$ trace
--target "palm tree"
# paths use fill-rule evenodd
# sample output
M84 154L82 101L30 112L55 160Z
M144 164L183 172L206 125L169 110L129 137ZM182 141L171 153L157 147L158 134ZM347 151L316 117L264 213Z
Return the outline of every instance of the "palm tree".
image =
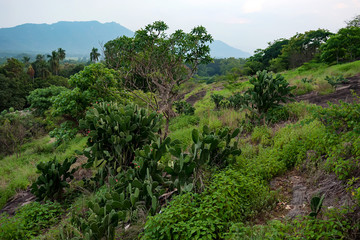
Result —
M30 57L26 56L25 56L24 55L22 60L25 66L27 67L30 62Z
M90 55L90 61L94 62L95 64L99 59L100 53L98 53L98 49L93 47L91 52Z
M61 48L58 48L58 57L60 61L64 60L66 56L65 50Z
M51 55L47 55L47 56L49 59L50 69L51 67L52 72L56 75L58 74L59 66L59 53L55 51L54 52L53 50Z

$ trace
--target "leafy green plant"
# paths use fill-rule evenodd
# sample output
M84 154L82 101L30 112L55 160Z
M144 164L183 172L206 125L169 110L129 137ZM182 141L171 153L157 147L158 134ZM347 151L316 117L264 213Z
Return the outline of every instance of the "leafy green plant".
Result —
M194 115L195 109L191 104L185 101L175 101L173 104L175 107L177 113L180 114L190 115Z
M51 112L53 117L63 117L68 122L76 126L80 119L84 118L86 111L90 108L92 103L103 101L110 101L127 102L127 98L125 92L120 87L116 79L116 71L107 68L101 63L88 65L83 70L78 73L73 75L69 80L69 84L72 89L69 91L63 91L52 99L52 105ZM53 135L57 138L59 137L66 140L70 137L75 137L72 135L68 135L68 137L62 137L62 134L67 134L72 128L68 125L62 125L63 131L59 131Z
M187 193L177 196L170 202L168 207L162 209L161 213L148 218L141 239L223 239L225 231L226 233L231 222L241 221L255 215L263 207L267 200L269 195L268 189L255 177L248 177L233 169L227 169L215 175L213 179L206 189L201 194Z
M342 76L326 76L325 79L332 87L336 88L336 86L340 84L344 84L348 83L348 79L346 79Z
M235 110L240 110L246 103L245 99L243 95L239 93L237 93L233 95L228 98L229 103L230 107L234 109Z
M31 192L36 196L38 200L49 199L62 199L63 189L69 187L69 183L67 181L68 178L71 179L73 178L73 174L77 169L75 168L70 170L71 165L76 162L76 157L75 157L65 159L63 163L59 163L55 158L48 162L42 162L37 165L37 169L41 174L36 181L32 184L31 188Z
M339 104L335 104L329 103L329 108L323 108L315 113L315 117L319 119L330 131L335 133L352 131L356 133L360 133L360 113L359 109L360 109L359 97L355 95L356 96L355 100L351 103L347 103L339 100Z
M310 206L311 208L311 214L310 212L309 216L316 218L319 213L320 213L322 206L325 195L324 193L321 197L319 196L315 196L311 198Z
M58 146L63 143L67 143L68 142L75 137L78 132L78 128L76 127L74 122L66 121L62 123L61 123L59 127L56 128L49 132L49 136L52 137L54 137L56 139L55 144Z
M38 202L32 202L20 208L12 218L7 215L0 215L0 239L8 240L15 239L30 239L40 234L43 229L47 228L56 223L60 220L60 216L63 212L59 203L54 202L46 202L42 204Z
M118 201L110 203L100 207L97 201L88 201L88 209L87 218L83 218L78 216L74 216L72 220L74 224L78 226L81 231L83 235L79 238L73 238L76 239L82 239L91 240L98 239L113 240L115 235L115 229L118 225L120 219L124 220L125 216L122 211L118 212L114 210L114 206L121 204ZM117 197L120 199L120 196Z
M49 110L52 105L52 103L51 98L56 96L60 94L63 91L70 91L66 88L61 86L51 86L47 88L35 89L34 91L30 92L29 97L28 95L27 100L30 104L30 108L34 109L35 114L40 116L44 116L45 111Z
M297 87L295 86L289 86L289 84L279 73L274 77L265 70L261 72L257 72L256 77L252 77L249 81L254 86L245 92L244 96L247 102L248 109L257 114L259 118L263 118L267 114L270 109L280 106L280 103L284 103L287 101L293 101L292 97L295 96L290 92Z
M313 79L309 79L306 77L304 78L303 78L300 80L304 83L312 83L313 81Z
M215 103L215 107L216 109L220 109L221 105L220 103L224 98L224 96L217 94L212 94L211 96L211 100Z
M204 165L215 166L222 168L226 166L234 160L234 157L240 155L241 151L238 147L236 141L231 141L240 133L240 129L236 129L232 132L227 128L221 129L211 132L206 124L203 128L203 132L200 136L198 129L194 129L192 132L192 137L193 143L188 153L183 152L180 144L175 144L169 151L175 158L171 164L165 167L166 172L171 175L171 179L175 187L181 192L186 192L191 191L197 181L201 180L201 175L199 175L199 171Z
M161 116L154 112L150 112L135 105L131 104L125 106L111 102L97 103L88 111L84 120L80 121L81 128L87 131L89 138L87 144L88 148L84 149L84 154L88 157L88 161L85 167L98 166L104 167L104 171L113 171L114 174L122 170L126 170L134 159L136 149L141 148L157 138L157 134L162 121Z

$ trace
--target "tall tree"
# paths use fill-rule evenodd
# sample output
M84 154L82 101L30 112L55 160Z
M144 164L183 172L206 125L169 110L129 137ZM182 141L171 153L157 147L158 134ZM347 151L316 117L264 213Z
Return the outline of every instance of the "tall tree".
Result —
M66 55L65 50L61 48L58 48L58 52L57 50L59 60L61 61L65 59Z
M213 41L212 35L208 34L205 28L201 26L193 28L189 34L179 29L169 36L165 31L169 28L164 21L158 21L148 25L143 29L138 30L132 38L124 36L108 42L105 45L105 56L106 64L110 67L119 70L124 80L124 85L128 90L143 89L145 83L146 89L150 95L140 95L135 91L130 92L144 101L152 108L163 113L167 120L166 133L170 117L175 116L172 106L174 100L178 97L177 90L177 86L189 80L197 70L199 64L205 64L211 61L209 44Z
M90 61L95 63L99 60L100 54L99 52L98 54L98 49L94 47L93 47L91 52L90 53Z
M49 70L49 67L46 61L45 60L45 56L40 54L39 53L36 57L36 60L32 65L34 69L35 73L35 78L40 78L44 79L46 78L51 74Z
M59 53L56 51L52 51L52 54L51 55L47 55L48 59L49 57L49 62L51 70L52 70L53 74L57 75L59 70L60 65L59 60L60 62Z

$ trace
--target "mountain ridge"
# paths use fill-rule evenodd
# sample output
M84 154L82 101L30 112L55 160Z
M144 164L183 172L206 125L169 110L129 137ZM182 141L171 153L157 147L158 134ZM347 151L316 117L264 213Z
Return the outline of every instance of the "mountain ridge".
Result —
M94 20L92 21L61 21L52 24L42 23L41 24L27 23L9 28L0 28L0 54L20 54L27 53L32 54L36 53L43 54L47 54L60 47L66 50L68 56L88 57L90 52L93 47L99 48L108 41L124 35L131 37L134 33L129 29L115 22L100 23ZM226 58L230 57L241 58L245 58L250 56L250 54L241 50L232 47L220 40L216 40L210 45L212 57L219 58Z

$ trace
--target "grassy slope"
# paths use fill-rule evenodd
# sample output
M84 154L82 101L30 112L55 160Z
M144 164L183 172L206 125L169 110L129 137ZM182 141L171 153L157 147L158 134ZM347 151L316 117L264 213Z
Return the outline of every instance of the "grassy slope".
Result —
M55 149L54 143L50 143L50 137L46 136L26 144L22 148L22 153L20 158L16 158L16 155L8 156L0 160L0 208L2 208L8 199L15 194L17 190L26 189L36 178L36 164L43 161L48 161L55 157L60 160L62 160L73 155L75 150L82 150L86 142L86 138L82 137L77 137L68 144L60 146Z

